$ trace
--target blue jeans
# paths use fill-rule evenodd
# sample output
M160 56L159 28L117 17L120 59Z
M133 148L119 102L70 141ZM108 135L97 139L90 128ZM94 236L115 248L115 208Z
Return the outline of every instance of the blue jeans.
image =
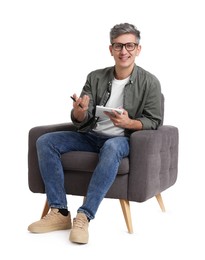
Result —
M83 204L78 210L78 212L83 212L89 219L93 219L102 200L111 186L115 179L117 174L119 165L122 159L123 158L129 155L129 137L117 137L103 136L92 132L86 133L82 133L70 131L62 131L60 132L54 132L45 134L39 137L36 144L37 146L37 152L40 171L45 185L45 191L47 195L48 203L50 207L67 209L67 200L64 185L64 173L61 160L61 155L71 151L86 151L99 153L99 161L92 175L88 188L85 200Z

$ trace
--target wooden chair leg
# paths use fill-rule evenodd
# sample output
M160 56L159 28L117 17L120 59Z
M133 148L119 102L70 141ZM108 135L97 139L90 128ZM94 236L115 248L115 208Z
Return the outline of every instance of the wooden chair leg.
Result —
M123 213L127 228L129 233L133 233L132 221L131 218L130 205L128 200L120 199L120 202Z
M163 212L165 212L165 208L162 198L161 194L158 194L155 196L157 200L162 211Z
M49 207L47 199L46 200L43 211L41 217L42 218L48 213L49 209Z

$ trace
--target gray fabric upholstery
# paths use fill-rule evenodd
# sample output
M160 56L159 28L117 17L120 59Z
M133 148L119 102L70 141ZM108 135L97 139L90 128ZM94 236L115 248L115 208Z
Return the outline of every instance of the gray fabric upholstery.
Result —
M131 136L130 143L130 155L122 160L117 177L110 189L106 195L107 198L125 199L131 201L142 202L160 193L170 187L176 182L178 170L178 129L173 126L168 126L162 125L156 130L146 130L134 132ZM67 194L85 196L88 184L98 160L98 155L94 153L82 152L71 152L63 155L62 160L65 176L65 187ZM45 193L44 185L39 170L36 149L36 141L39 136L48 132L67 130L76 131L72 123L65 123L63 124L57 124L34 127L29 132L28 163L28 184L31 191L35 193Z
M86 172L93 172L98 162L98 154L96 153L88 152L74 151L76 152L72 152L64 154L62 156L63 167L65 171L69 171ZM130 159L126 158L122 160L122 161L118 171L118 174L127 174L129 171L129 160Z
M123 159L120 165L116 179L106 195L107 198L125 199L131 201L142 202L162 192L174 184L177 180L178 168L178 128L173 126L163 125L163 121L161 125L157 130L149 130L137 131L132 134L130 138L130 153L129 157ZM62 155L62 160L65 176L65 187L67 194L85 196L92 173L98 161L98 154L94 153L80 152L72 152ZM28 184L31 191L35 193L45 193L44 185L39 170L36 149L36 141L38 137L47 132L62 131L66 130L77 131L72 123L57 124L40 126L30 129L28 140L29 145L28 150ZM162 115L164 118L164 97L162 94Z

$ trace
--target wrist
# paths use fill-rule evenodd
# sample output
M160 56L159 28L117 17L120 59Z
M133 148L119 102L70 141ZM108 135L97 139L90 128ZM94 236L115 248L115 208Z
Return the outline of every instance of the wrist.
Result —
M127 127L126 128L134 130L141 130L142 129L142 125L141 121L134 119L130 119L128 122Z

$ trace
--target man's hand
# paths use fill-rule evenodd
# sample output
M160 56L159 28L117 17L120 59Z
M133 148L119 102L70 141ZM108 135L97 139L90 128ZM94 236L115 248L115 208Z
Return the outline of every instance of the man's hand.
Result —
M112 113L108 112L104 112L110 119L116 127L120 127L125 129L141 130L142 128L142 123L138 120L134 120L129 118L128 112L125 110L124 109L122 114L120 114L113 110Z
M88 108L89 103L90 99L88 95L83 95L85 96L81 97L78 98L76 94L72 94L74 95L72 96L75 101L74 103L73 101L73 109L74 107L73 115L76 120L80 122L84 120L85 119Z

